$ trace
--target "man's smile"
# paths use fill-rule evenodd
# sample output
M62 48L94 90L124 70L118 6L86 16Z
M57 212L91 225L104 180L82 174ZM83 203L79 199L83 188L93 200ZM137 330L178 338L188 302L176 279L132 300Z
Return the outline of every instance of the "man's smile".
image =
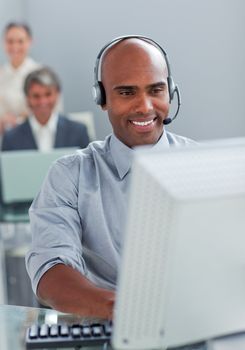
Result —
M135 125L141 126L145 126L150 124L153 123L154 119L152 119L148 121L141 121L143 122L137 121L131 121L131 123L133 123Z
M137 130L142 131L151 131L154 127L155 126L157 117L151 117L149 120L149 116L148 118L140 118L130 119L129 121L132 126Z

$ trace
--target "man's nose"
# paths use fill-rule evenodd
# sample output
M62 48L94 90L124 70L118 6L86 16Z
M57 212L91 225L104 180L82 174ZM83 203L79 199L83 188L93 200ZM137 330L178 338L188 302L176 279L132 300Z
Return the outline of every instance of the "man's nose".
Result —
M14 44L13 42L11 46L13 50L18 50L19 49L19 45L18 42L14 42Z
M141 95L137 97L135 111L138 114L146 114L153 111L153 105L151 97L146 94L141 94Z
M45 96L40 96L39 101L40 104L42 105L46 105L48 102L48 98Z

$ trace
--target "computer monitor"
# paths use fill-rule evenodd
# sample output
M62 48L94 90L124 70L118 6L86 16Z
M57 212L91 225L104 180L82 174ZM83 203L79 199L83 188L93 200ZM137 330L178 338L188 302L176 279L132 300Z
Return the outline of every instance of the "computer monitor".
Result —
M196 342L226 334L245 330L245 138L208 142L203 145L172 149L162 152L148 150L136 153L133 164L128 214L115 309L113 343L115 349L162 349Z
M74 153L79 148L75 147L67 147L62 148L56 148L46 152L41 152L37 150L27 150L5 151L0 154L0 184L2 188L2 199L4 204L8 204L27 201L32 201L37 194L46 175L51 164L60 157Z

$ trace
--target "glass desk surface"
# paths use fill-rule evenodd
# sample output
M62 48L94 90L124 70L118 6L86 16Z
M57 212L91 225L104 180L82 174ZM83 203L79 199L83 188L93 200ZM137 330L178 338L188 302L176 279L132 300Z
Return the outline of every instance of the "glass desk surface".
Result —
M0 350L22 350L26 349L25 338L27 328L33 324L40 324L44 323L51 324L55 324L65 322L68 324L79 323L90 323L103 320L99 319L95 319L60 313L50 309L44 309L28 307L5 305L0 305ZM245 333L235 335L223 337L214 341L208 342L203 346L203 350L245 350ZM188 350L194 348L190 346L179 347L178 350ZM101 349L101 347L96 347L82 348L85 349Z
M22 350L26 349L25 340L26 332L27 328L33 324L40 324L44 323L53 324L65 322L68 324L77 323L89 323L98 321L102 321L98 319L85 318L73 315L65 314L60 313L50 309L43 309L28 307L17 306L7 305L0 305L0 350Z

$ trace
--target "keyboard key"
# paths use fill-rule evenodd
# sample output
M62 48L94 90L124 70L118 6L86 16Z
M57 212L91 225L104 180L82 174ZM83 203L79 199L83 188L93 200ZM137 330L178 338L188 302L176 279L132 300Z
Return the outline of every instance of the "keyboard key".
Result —
M49 328L47 324L42 324L40 328L40 332L39 335L41 338L45 338L48 337L49 333Z
M110 336L111 336L112 332L112 322L105 322L104 326L103 324L104 330L105 335Z
M81 327L79 326L73 326L71 329L71 335L74 337L72 338L77 338L81 336Z
M39 327L36 325L32 325L29 330L29 337L32 339L36 339L38 336Z
M92 328L92 335L96 337L98 337L102 335L103 334L103 330L101 326L95 325L93 325Z
M89 326L84 326L82 329L82 334L84 338L92 337L91 336L91 330Z
M59 329L58 325L54 324L50 326L50 336L53 337L58 337L59 333Z
M60 327L60 335L63 337L68 337L69 335L69 329L67 325L66 324L62 324Z

